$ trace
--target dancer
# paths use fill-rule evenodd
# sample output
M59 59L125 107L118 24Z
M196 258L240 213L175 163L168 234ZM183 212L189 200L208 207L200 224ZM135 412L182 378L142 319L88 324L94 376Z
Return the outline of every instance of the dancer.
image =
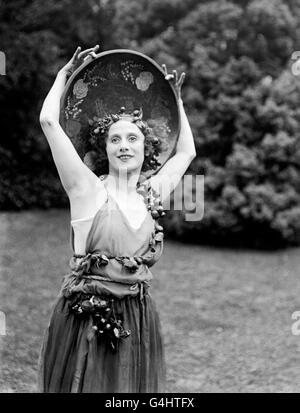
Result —
M64 276L60 292L54 305L44 336L39 359L38 392L93 392L97 393L122 392L165 392L166 370L163 338L158 311L149 290L152 274L150 269L161 256L163 248L163 229L157 220L164 215L162 202L176 186L195 156L194 141L181 98L181 88L185 74L178 79L176 70L171 75L163 65L166 79L174 83L179 104L181 127L175 153L154 176L142 180L142 171L159 166L157 156L163 147L163 140L157 138L144 120L142 109L137 109L132 113L123 107L116 113L94 120L90 126L90 139L101 160L104 152L107 162L107 171L99 176L82 161L71 141L59 124L60 101L68 76L86 59L95 59L98 46L82 51L78 47L71 60L58 72L54 83L44 102L40 115L40 123L49 144L61 181L70 201L72 255L70 262L71 273Z

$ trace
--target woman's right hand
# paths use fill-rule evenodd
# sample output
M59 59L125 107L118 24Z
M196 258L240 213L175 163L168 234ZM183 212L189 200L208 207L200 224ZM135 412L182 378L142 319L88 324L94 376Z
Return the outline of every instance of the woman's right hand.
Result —
M96 52L99 48L99 45L96 45L95 47L87 49L81 52L81 48L79 45L69 62L61 69L60 68L60 72L66 74L67 76L71 76L74 71L86 60L89 58L93 58L92 59L97 57Z

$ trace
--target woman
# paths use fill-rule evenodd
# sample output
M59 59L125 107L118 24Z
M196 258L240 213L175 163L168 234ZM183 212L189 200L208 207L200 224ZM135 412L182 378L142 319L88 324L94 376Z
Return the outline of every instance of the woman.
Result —
M127 114L124 109L108 118L96 120L97 125L91 125L91 138L101 131L108 161L108 173L99 177L86 166L77 153L70 140L59 124L60 100L67 78L83 59L93 59L99 46L81 52L79 47L71 59L58 73L55 81L43 104L39 122L48 141L63 186L70 200L73 256L70 261L72 272L64 277L61 290L54 307L44 338L39 361L39 392L163 392L165 388L165 363L163 342L159 317L153 300L148 290L152 275L149 269L161 256L163 243L162 227L155 221L163 214L161 203L176 186L195 156L195 150L192 133L184 110L180 92L184 77L183 73L178 81L176 70L169 76L164 65L164 71L167 79L174 81L180 109L181 129L175 155L169 159L157 174L141 182L141 171L148 155L150 130L142 120L142 111Z

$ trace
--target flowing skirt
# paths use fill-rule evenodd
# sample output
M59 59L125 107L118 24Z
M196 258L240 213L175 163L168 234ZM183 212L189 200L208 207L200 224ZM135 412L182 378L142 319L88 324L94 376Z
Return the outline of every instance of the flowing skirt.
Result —
M105 339L96 335L90 336L91 318L82 319L68 309L68 300L63 296L59 296L53 308L49 323L45 332L38 363L38 392L53 393L139 393L165 392L166 369L163 340L160 321L154 300L148 293L141 301L139 297L127 297L114 300L115 311L123 314L124 322L124 328L131 330L131 334L126 338L122 339L117 352L113 352Z

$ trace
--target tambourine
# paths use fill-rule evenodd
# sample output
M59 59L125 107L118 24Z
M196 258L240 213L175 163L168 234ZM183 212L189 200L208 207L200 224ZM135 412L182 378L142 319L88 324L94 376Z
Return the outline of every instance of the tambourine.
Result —
M159 155L160 168L155 171L147 171L147 176L157 172L175 151L180 129L179 107L174 87L165 77L163 70L155 61L143 54L135 51L124 49L117 49L100 53L93 60L89 59L76 69L67 82L61 101L60 124L73 143L80 157L84 160L87 153L87 143L89 136L89 121L95 117L102 117L116 113L123 107L129 112L142 108L143 112L143 118L153 130L156 135L167 141L168 149Z

